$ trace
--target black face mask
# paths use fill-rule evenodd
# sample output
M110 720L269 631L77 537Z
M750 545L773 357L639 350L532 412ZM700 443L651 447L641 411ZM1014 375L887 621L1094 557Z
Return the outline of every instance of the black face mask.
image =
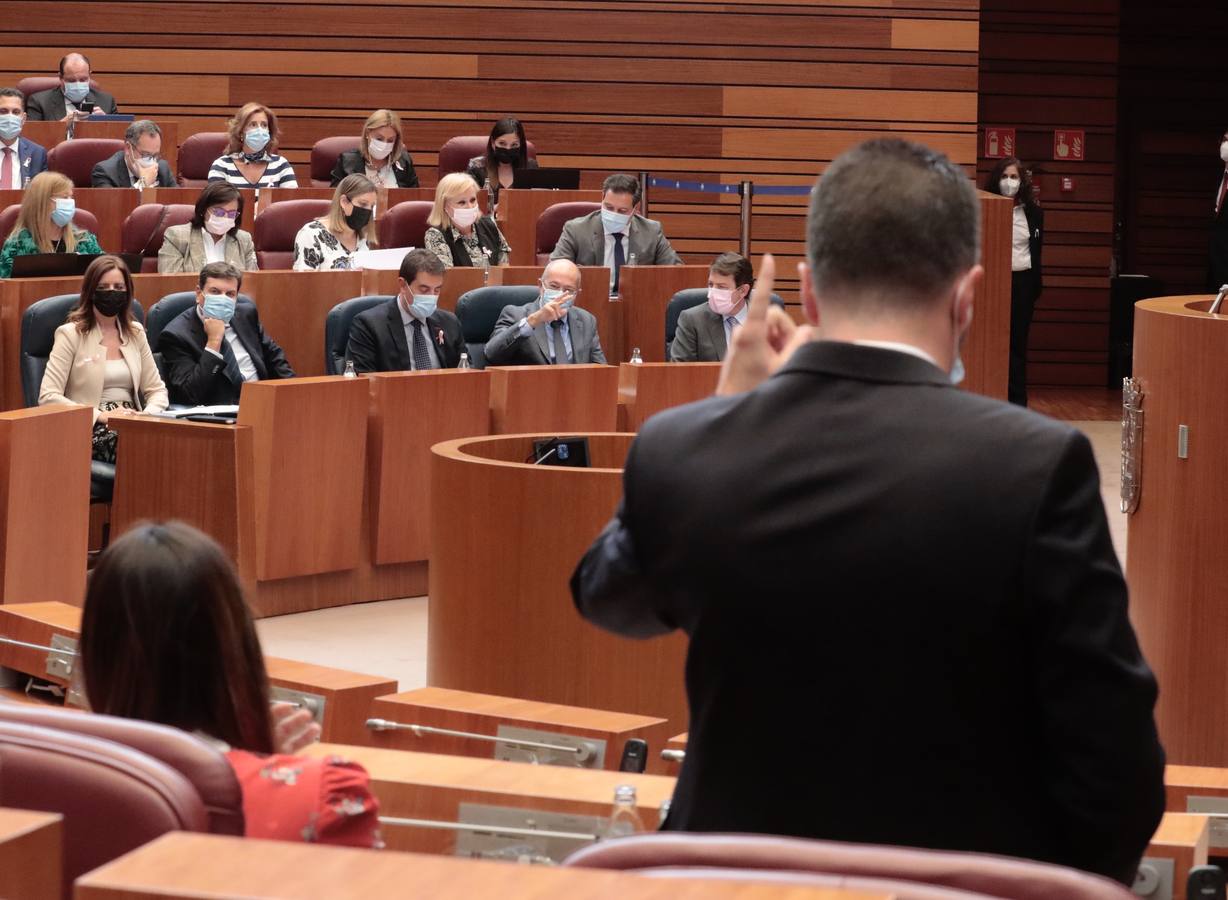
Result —
M373 213L372 209L359 207L355 206L350 213L345 216L345 220L348 227L356 232L360 231L370 223Z
M520 161L520 148L512 149L499 147L495 147L493 152L495 160L499 163L511 165Z
M96 311L106 316L116 316L126 309L129 303L128 293L124 290L99 289L94 292L93 303Z

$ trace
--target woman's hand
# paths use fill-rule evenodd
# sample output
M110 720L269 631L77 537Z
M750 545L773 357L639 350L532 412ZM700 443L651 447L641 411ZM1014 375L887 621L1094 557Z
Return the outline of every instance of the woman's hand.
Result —
M321 726L314 722L311 713L306 709L284 702L274 702L271 708L273 723L273 742L275 752L292 756L302 749L319 740L321 733Z

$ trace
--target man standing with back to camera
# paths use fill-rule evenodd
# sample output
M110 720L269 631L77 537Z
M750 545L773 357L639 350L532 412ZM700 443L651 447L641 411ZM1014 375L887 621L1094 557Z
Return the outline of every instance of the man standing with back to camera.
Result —
M647 422L628 454L620 509L578 566L571 585L577 608L591 621L623 635L645 638L682 628L688 635L689 743L666 829L764 833L1003 854L1072 866L1129 883L1163 811L1163 757L1152 716L1157 689L1127 618L1127 590L1111 542L1089 441L1070 426L957 388L960 343L971 321L974 289L980 280L978 198L963 172L938 153L900 140L875 140L834 161L811 196L801 294L808 321L823 328L822 339L768 305L774 267L765 257L747 321L736 334L716 398L668 411Z

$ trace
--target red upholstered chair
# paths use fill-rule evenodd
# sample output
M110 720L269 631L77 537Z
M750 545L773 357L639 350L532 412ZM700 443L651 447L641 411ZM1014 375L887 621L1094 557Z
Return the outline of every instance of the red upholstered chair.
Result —
M255 218L253 235L259 269L291 269L293 262L293 247L296 234L308 221L326 214L332 201L321 199L300 199L283 201L271 204Z
M27 98L32 94L51 89L58 88L60 83L58 76L32 76L21 79L15 87ZM100 87L98 83L91 78L90 83L91 90L97 91Z
M1117 882L1072 869L1025 860L977 853L942 852L909 848L751 835L697 834L662 832L601 842L579 850L564 861L567 866L623 870L661 877L705 878L839 887L894 895L900 900L938 900L942 898L1000 898L1004 900L1129 900L1136 896Z
M424 246L424 236L427 229L427 220L433 207L432 201L405 201L395 205L385 212L378 222L380 246L386 248L413 247L420 248Z
M20 210L20 204L14 204L0 211L0 244L7 239L15 226ZM87 210L78 208L75 212L73 222L76 227L90 232L97 237L98 231L98 224L96 216Z
M0 720L0 806L60 813L64 819L62 896L70 898L75 878L170 831L208 832L210 817L199 792L183 774L159 760L124 745L85 734Z
M229 141L229 135L225 132L203 132L190 135L179 145L177 181L181 187L204 187L208 182L208 173L212 163L224 153Z
M441 147L438 157L438 177L441 178L448 174L466 171L469 161L475 157L485 155L488 136L459 136L451 138ZM537 153L534 143L528 140L527 145L528 158L536 159Z
M164 204L153 203L137 206L123 222L121 236L121 252L142 255L141 272L156 272L158 254L162 245L165 231L169 227L190 222L194 218L195 208L191 204Z
M331 187L331 173L341 153L359 148L361 139L355 136L334 136L321 139L313 145L310 158L310 175L312 187Z
M591 202L567 202L552 205L543 210L536 221L536 231L535 250L537 264L545 266L558 241L565 223L571 219L587 215L600 208L600 204Z
M124 141L116 139L81 138L70 141L65 141L55 145L48 152L48 168L52 171L63 173L71 179L75 187L87 188L91 186L91 174L94 166L124 148Z

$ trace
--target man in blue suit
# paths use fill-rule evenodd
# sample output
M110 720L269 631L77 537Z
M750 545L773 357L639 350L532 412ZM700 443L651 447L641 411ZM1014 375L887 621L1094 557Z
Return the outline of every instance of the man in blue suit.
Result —
M30 179L47 169L47 152L42 146L19 135L27 118L24 111L24 96L15 88L5 87L0 89L0 189L23 189Z

